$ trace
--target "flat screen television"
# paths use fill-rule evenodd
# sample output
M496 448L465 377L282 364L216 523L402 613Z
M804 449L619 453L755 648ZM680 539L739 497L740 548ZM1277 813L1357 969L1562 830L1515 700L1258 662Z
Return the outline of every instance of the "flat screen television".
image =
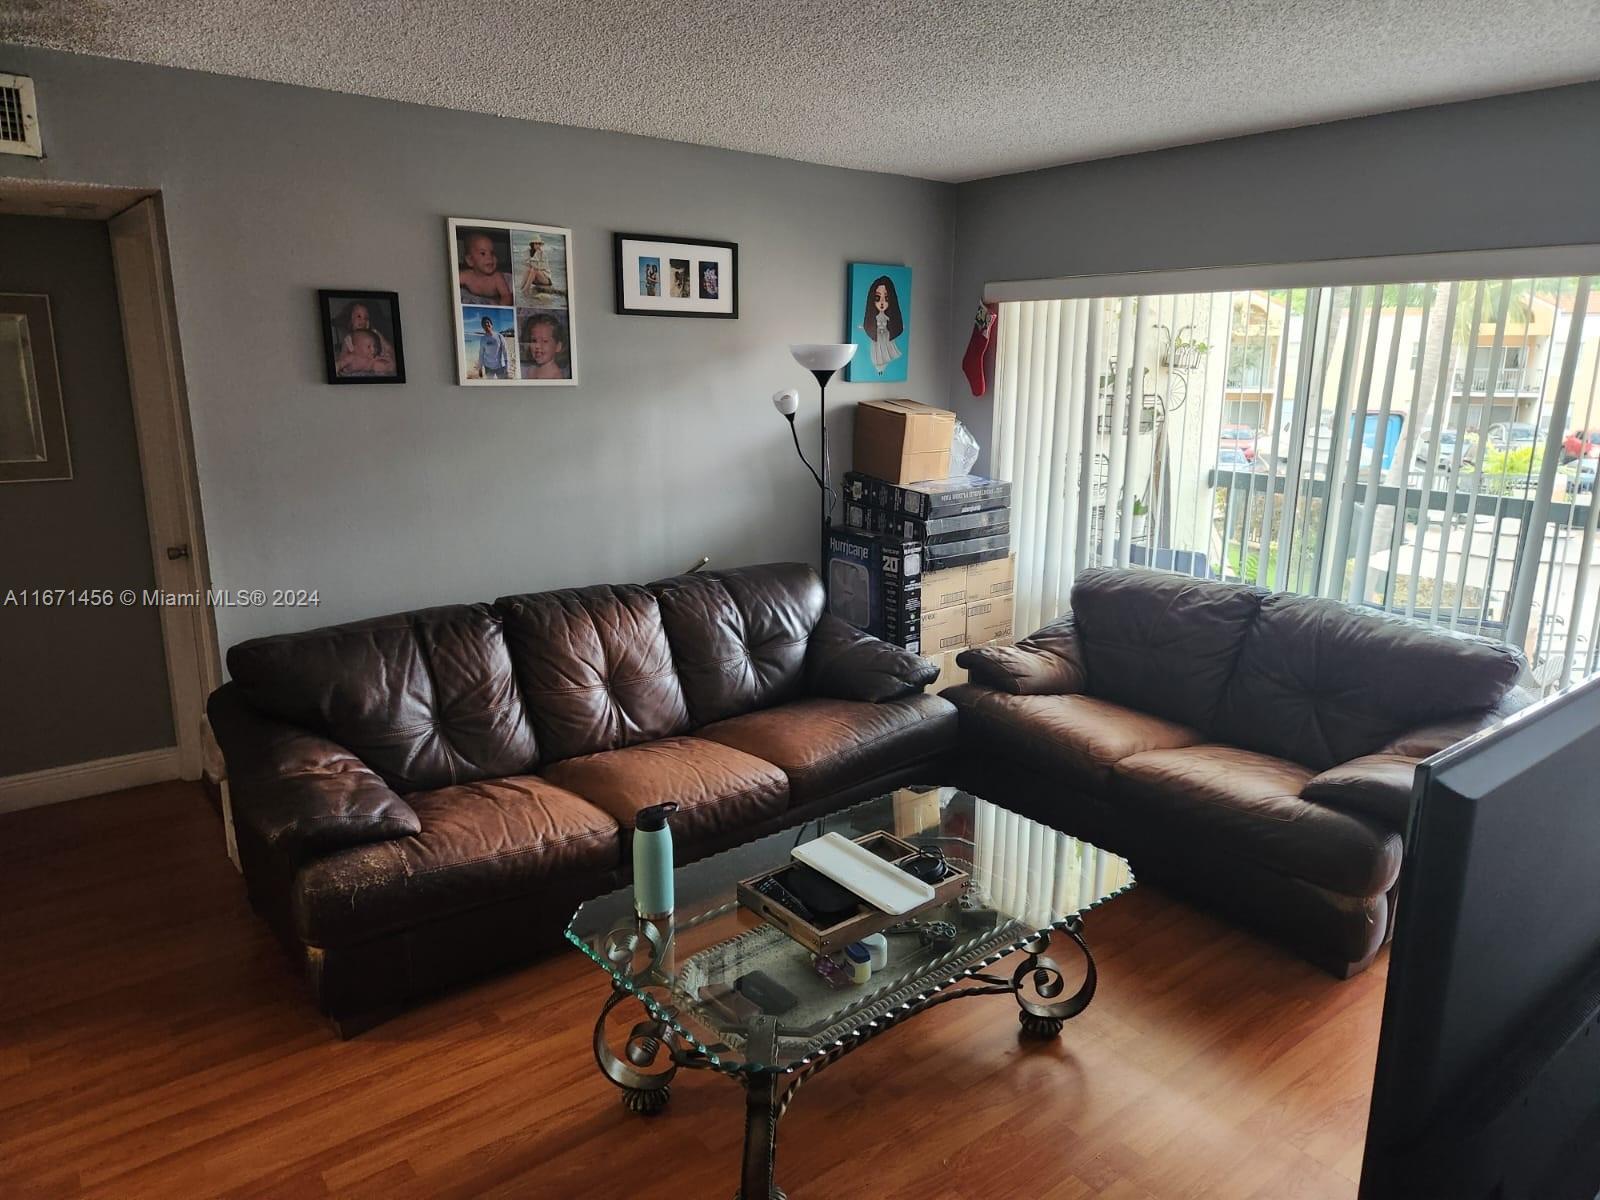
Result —
M1361 1200L1448 1198L1454 1200L1594 1200L1600 1189L1600 683L1600 676L1528 708L1497 727L1423 762L1417 772L1389 972L1360 1191Z

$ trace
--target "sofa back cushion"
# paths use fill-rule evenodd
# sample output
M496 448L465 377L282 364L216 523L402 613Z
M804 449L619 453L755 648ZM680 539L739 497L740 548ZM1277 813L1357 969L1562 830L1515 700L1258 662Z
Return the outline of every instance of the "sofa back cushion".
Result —
M795 699L803 692L807 643L823 612L824 594L820 578L805 564L783 563L679 575L647 585L657 599L694 727Z
M1494 707L1515 684L1523 658L1509 646L1435 629L1324 599L1277 593L1266 598L1250 631L1211 732L1223 742L1285 758L1319 771L1373 752L1398 735L1415 727Z
M603 585L585 588L503 597L493 603L504 623L506 639L544 762L549 762L688 732L689 714L655 596L639 585Z
M537 763L536 740L515 682L500 619L487 605L439 607L293 634L253 639L230 648L227 658L230 674L251 706L268 715L326 736L356 754L398 792L408 792L528 772Z
M1216 712L1246 635L1264 595L1253 588L1205 581L1151 570L1095 568L1080 572L1071 591L1074 626L1083 651L1089 694L1199 729L1208 728Z

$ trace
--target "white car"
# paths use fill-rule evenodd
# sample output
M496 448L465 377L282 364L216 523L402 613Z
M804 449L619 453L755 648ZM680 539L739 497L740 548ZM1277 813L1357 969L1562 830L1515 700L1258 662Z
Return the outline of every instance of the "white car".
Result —
M1457 443L1456 430L1447 428L1440 431L1437 454L1428 441L1420 440L1416 448L1414 462L1419 467L1424 467L1431 459L1437 471L1449 471L1454 461ZM1469 436L1462 451L1461 465L1470 469L1475 466L1475 441Z

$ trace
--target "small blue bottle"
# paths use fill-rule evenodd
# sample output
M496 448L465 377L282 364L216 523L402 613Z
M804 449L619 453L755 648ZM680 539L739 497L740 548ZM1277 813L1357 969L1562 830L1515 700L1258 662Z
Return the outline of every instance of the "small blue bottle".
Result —
M670 920L675 905L672 835L666 818L680 807L673 801L641 809L636 815L633 840L633 857L635 909L641 919L660 924Z

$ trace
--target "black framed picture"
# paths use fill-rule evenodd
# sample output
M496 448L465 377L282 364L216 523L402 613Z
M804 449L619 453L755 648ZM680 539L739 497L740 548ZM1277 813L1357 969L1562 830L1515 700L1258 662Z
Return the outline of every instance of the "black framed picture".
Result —
M613 240L616 269L616 312L620 315L643 315L737 319L737 243L686 239L662 235L616 233Z
M327 384L396 384L406 382L398 294L393 292L346 289L323 289L318 291L318 307L324 342Z

